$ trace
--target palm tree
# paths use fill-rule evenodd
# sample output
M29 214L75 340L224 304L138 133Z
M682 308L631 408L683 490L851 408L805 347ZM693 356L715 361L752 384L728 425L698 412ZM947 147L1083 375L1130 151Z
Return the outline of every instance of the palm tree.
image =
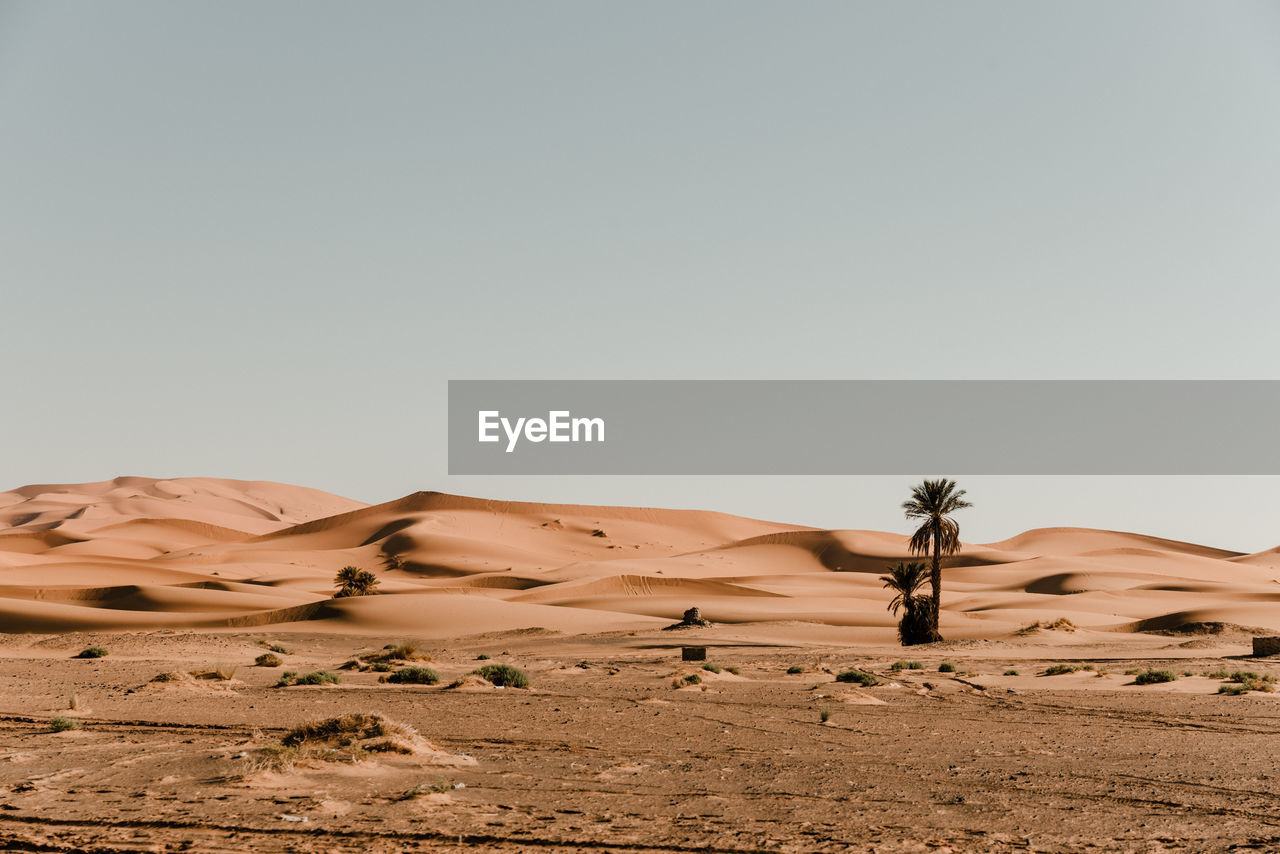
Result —
M900 562L897 566L889 568L889 574L880 577L885 587L891 589L895 594L888 607L895 617L900 609L904 612L898 626L898 636L903 646L929 642L932 628L931 616L931 598L916 593L927 579L925 564L913 562L905 564Z
M944 479L928 480L912 488L912 497L902 505L907 519L920 519L924 522L913 534L909 543L909 550L912 555L931 555L931 587L930 642L942 640L938 628L941 588L941 557L956 554L961 546L959 525L949 514L973 506L963 499L965 490L958 490L955 481Z
M333 598L370 595L381 581L372 573L354 566L346 566L338 572L333 582L338 589Z
M382 558L383 567L388 571L392 571L403 570L405 567L405 563L402 557L398 554L390 552L385 552Z

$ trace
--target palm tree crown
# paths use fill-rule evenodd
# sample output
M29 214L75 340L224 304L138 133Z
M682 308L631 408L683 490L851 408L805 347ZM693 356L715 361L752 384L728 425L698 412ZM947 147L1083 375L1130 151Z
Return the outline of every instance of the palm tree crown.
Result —
M338 588L334 598L369 595L379 585L380 579L372 573L354 566L345 566L335 576L334 583Z
M884 583L884 587L891 589L895 594L888 607L891 612L896 616L900 608L905 608L909 611L913 610L917 592L927 579L925 564L914 562L905 564L900 562L897 566L890 568L888 575L880 576L880 580Z

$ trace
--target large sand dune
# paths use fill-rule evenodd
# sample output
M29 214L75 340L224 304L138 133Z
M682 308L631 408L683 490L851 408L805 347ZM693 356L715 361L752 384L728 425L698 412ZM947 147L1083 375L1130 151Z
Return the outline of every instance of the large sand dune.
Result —
M376 507L297 486L188 477L169 481L128 477L102 483L28 486L0 494L0 622L8 632L171 627L231 628L272 624L281 629L375 633L393 631L440 638L533 628L573 634L650 629L670 623L692 604L715 622L857 627L891 640L894 624L879 577L889 564L908 558L903 534L809 529L702 511L516 503L420 492ZM1079 627L1119 632L1174 631L1205 622L1280 628L1280 551L1246 554L1134 534L1071 528L1032 530L1001 542L966 546L945 568L943 628L950 638L1008 637L1031 623L1067 618ZM347 564L373 570L381 577L380 596L332 600L333 574Z

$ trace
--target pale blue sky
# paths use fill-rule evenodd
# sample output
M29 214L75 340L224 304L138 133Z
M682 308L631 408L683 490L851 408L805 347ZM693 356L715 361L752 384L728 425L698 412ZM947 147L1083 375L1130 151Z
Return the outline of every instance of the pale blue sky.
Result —
M137 474L275 478L376 501L427 488L512 498L704 507L813 524L905 530L897 508L911 478L450 478L445 474L444 405L448 378L1280 378L1275 317L1280 295L1280 5L1242 2L595 3L0 2L0 352L8 369L0 393L0 487ZM966 537L992 540L1034 525L1077 524L1137 529L1250 550L1280 544L1280 479L1053 479L972 478Z

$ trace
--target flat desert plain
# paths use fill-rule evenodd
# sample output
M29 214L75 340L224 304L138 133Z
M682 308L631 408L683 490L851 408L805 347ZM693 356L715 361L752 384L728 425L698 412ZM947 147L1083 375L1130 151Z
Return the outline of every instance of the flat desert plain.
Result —
M879 575L907 555L903 534L807 529L709 512L511 503L422 492L375 507L302 487L232 480L120 478L110 482L29 486L0 494L0 850L47 852L310 851L1201 851L1280 850L1280 695L1269 692L1280 659L1251 657L1251 636L1280 633L1280 553L1245 554L1127 533L1055 527L965 549L945 567L941 644L902 649ZM335 573L350 565L376 574L375 595L333 598ZM528 675L528 687L497 686L472 671L506 664ZM666 630L693 605L712 627ZM681 646L706 646L707 664L681 662ZM1149 671L1167 672L1173 680L1142 685ZM398 683L402 671L428 682Z

